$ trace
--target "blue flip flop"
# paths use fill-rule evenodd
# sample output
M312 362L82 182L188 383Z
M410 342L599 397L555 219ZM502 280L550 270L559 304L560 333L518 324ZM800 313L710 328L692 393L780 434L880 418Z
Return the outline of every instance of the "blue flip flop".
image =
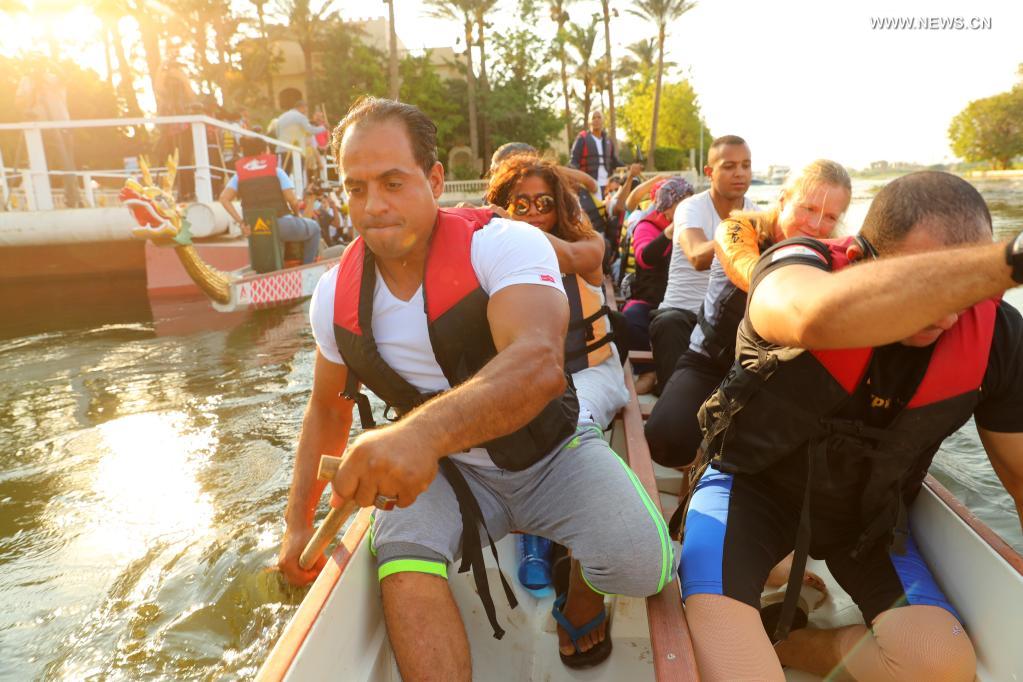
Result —
M590 621L577 628L571 624L565 616L563 611L567 598L567 593L563 593L555 599L552 608L552 615L557 623L562 627L569 636L575 650L573 654L569 655L559 652L563 664L570 668L577 669L592 667L602 662L608 658L612 650L612 645L609 627L605 634L605 638L599 642L592 648L584 652L579 650L578 641L598 627L607 619L606 609L602 609L600 613Z

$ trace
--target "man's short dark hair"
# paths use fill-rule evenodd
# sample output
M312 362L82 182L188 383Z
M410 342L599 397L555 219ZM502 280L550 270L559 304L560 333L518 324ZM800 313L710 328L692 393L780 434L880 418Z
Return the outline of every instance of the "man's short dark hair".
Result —
M514 155L523 154L538 154L537 149L533 146L527 143L521 142L509 142L502 145L495 150L492 155L490 167L492 171L506 159Z
M984 234L992 234L992 219L985 201L975 187L956 175L935 171L920 171L903 176L887 184L875 197L864 220L861 232L880 252L890 251L905 239L914 226L928 218L935 219L942 232L942 242L948 246L976 242Z
M264 140L256 137L243 136L240 143L242 154L245 157L261 155L269 151L268 143Z
M388 120L398 120L404 124L416 162L427 176L438 160L436 140L437 128L433 121L414 105L388 99L367 96L356 101L344 118L337 126L332 135L332 151L340 166L340 150L342 139L348 129L362 123L381 123Z
M726 135L715 138L708 149L717 149L729 145L746 145L747 143L744 139L736 135Z

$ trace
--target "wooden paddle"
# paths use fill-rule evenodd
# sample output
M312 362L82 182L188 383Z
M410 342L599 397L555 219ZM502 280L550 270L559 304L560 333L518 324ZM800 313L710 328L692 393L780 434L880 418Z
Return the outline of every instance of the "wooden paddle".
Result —
M332 508L322 523L317 529L300 556L299 566L306 571L313 567L330 543L336 536L349 516L356 510L357 506L355 500L350 500L338 508ZM320 480L332 480L340 465L342 458L323 454L320 461L317 477Z

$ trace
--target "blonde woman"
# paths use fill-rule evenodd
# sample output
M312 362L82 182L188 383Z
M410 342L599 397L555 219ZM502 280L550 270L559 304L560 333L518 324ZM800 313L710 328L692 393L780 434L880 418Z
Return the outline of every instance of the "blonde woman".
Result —
M687 350L680 359L644 429L653 459L662 465L676 467L686 466L693 460L702 438L696 412L725 376L734 361L736 330L744 312L750 274L761 249L783 240L796 237L828 238L833 232L851 201L851 181L845 169L834 161L816 160L788 177L776 203L766 211L735 212L718 227L718 243L705 298Z

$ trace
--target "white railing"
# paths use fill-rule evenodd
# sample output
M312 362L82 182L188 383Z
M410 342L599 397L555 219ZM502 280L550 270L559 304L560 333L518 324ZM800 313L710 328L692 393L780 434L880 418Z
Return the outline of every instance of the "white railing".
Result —
M56 207L54 193L50 183L50 176L75 176L76 185L81 180L83 194L90 206L96 206L96 195L92 186L93 179L102 177L126 179L137 175L127 170L49 170L43 139L43 131L92 128L186 124L190 125L194 164L179 166L179 170L194 170L196 199L207 204L215 200L212 190L212 171L222 171L228 178L235 170L211 165L208 152L207 125L233 133L237 137L255 137L293 153L292 176L296 193L301 196L304 184L303 161L304 149L247 129L203 115L187 115L138 118L47 121L35 121L0 124L0 131L19 131L23 132L28 158L28 168L7 167L0 155L0 200L8 207L12 194L9 178L13 175L21 178L20 188L28 210L51 210ZM154 167L157 171L165 169Z

